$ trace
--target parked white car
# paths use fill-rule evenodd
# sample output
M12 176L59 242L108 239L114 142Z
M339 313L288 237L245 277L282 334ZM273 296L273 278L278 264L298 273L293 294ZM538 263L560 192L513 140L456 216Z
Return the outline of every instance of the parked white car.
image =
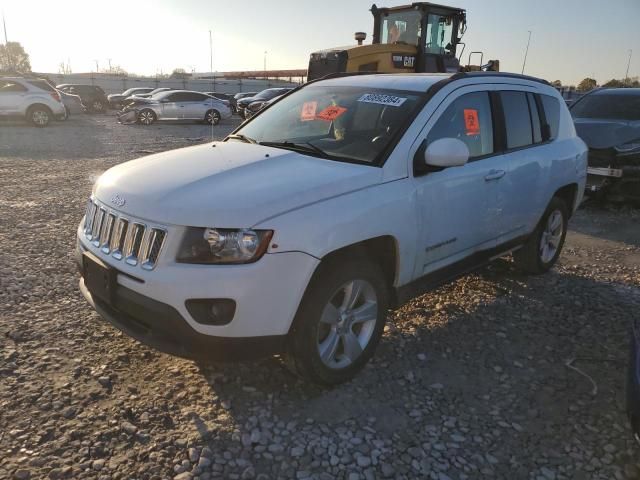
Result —
M96 183L77 234L82 293L101 316L136 339L178 356L226 359L269 353L284 353L297 373L317 383L332 384L347 380L358 372L373 354L384 328L387 310L494 259L512 253L517 266L530 273L542 273L553 267L562 249L569 219L581 201L586 177L587 147L576 135L568 110L557 91L547 83L527 76L482 72L452 75L348 75L310 83L254 116L224 141L161 153L112 167Z
M166 120L193 120L202 121L216 125L222 120L231 118L232 113L229 105L218 99L200 92L181 90L172 90L158 93L149 98L131 97L126 105L122 110L122 114L126 114L131 111L136 111L138 124L150 125L157 121Z
M43 79L15 77L0 77L0 117L15 117L24 118L33 125L39 127L45 127L54 119L66 119L67 113L59 93Z

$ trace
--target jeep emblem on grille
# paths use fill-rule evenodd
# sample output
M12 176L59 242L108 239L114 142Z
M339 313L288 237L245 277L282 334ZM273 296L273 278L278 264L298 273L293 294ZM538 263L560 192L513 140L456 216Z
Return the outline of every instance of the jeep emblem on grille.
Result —
M125 199L117 194L110 199L111 203L118 207L121 207L125 205L126 201Z

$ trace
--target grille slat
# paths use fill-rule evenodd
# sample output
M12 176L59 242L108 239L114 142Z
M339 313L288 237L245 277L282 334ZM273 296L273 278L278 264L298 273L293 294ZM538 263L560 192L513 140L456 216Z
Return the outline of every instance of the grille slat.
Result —
M98 208L95 216L94 221L92 232L92 243L96 246L100 246L100 238L102 226L106 215L106 210L102 208Z
M163 228L148 227L142 223L124 218L91 200L90 199L85 214L84 233L88 240L103 253L111 256L118 261L124 259L126 263L133 266L138 265L147 270L152 270L156 265L163 245L166 238L166 232Z
M103 226L100 239L102 252L108 254L110 253L111 238L115 221L115 214L109 213L106 218L106 221Z

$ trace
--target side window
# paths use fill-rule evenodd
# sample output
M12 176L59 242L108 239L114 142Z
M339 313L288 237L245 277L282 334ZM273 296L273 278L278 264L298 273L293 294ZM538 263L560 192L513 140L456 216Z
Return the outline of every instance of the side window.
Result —
M560 106L559 101L555 98L544 94L540 96L544 111L544 115L546 120L546 124L550 127L549 128L550 139L554 139L558 137L559 124L560 110Z
M507 149L523 147L533 143L532 134L532 127L527 97L525 92L511 91L502 91L500 96L504 113L504 117L506 130Z
M172 102L185 102L190 101L189 96L189 94L184 92L179 92L173 94L169 96L169 101Z
M28 90L22 85L16 82L10 81L4 81L0 80L0 94L5 93L24 92Z
M470 159L493 153L494 149L492 115L488 92L475 92L461 96L450 104L431 129L426 139L427 145L436 140L443 138L456 138L461 140L469 147Z
M204 94L192 93L193 94L189 94L189 100L187 101L200 102L210 100L210 97Z
M533 129L533 142L538 143L542 142L541 126L541 122L535 99L533 93L527 93L527 98L530 112L530 116Z

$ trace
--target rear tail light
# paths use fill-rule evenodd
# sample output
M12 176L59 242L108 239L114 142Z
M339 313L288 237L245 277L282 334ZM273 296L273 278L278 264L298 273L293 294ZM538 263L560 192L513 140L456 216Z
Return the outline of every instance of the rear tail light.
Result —
M61 98L58 92L50 92L50 95L55 101L60 102L61 102Z

